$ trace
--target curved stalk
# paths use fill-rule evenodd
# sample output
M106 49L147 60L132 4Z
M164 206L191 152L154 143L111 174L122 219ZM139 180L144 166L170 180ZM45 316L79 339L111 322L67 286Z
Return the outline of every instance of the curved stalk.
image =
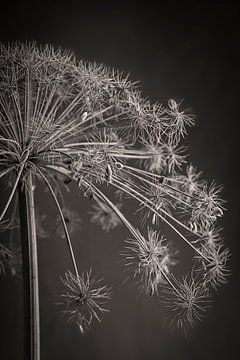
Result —
M39 168L38 170L39 174L40 174L47 186L57 207L61 219L62 225L63 225L66 238L70 254L73 265L73 266L77 279L79 279L79 274L75 257L71 241L67 227L62 210L57 198L51 185L47 178Z

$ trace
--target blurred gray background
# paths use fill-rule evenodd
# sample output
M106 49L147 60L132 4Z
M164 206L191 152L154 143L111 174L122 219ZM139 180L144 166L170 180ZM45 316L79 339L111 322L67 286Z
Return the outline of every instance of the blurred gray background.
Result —
M0 41L16 40L35 40L41 43L49 43L73 50L79 58L100 62L130 73L131 81L140 80L143 94L154 101L166 102L169 98L184 99L184 106L191 107L197 118L197 125L191 130L186 142L189 147L191 161L198 166L209 181L215 179L218 184L224 184L223 196L226 200L228 209L220 225L224 227L224 234L232 255L230 263L232 274L227 285L217 292L206 319L193 329L188 338L163 327L164 309L157 301L141 296L136 288L129 283L123 285L123 265L119 254L123 247L123 240L128 236L123 227L107 234L90 222L88 213L90 209L88 201L80 196L70 195L67 202L74 211L78 212L83 222L82 230L73 237L74 244L79 260L79 267L84 270L92 266L95 273L113 287L114 294L110 306L111 312L104 315L101 324L96 323L86 335L81 336L74 327L66 326L55 304L61 291L59 276L71 267L64 241L52 231L50 238L39 239L42 360L84 359L89 360L138 360L225 359L234 360L239 358L240 326L238 293L239 289L239 267L238 263L239 245L238 233L239 219L239 129L239 83L240 79L239 62L239 13L233 3L228 1L208 1L158 2L158 8L148 2L143 5L133 3L126 5L122 2L102 2L97 5L67 1L62 5L40 1L30 5L22 3L5 2L1 9ZM21 282L8 276L0 278L0 360L22 360L22 305ZM45 226L52 229L55 208L44 191L36 197L41 214L45 214ZM1 200L5 197L1 188Z

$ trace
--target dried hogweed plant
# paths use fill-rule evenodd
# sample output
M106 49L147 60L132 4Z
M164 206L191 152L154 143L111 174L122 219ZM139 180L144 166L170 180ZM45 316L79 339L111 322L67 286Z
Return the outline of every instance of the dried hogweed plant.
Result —
M122 254L129 272L146 294L158 297L171 311L170 323L182 329L195 324L204 314L212 290L225 283L228 272L226 265L230 253L223 246L221 231L216 225L218 218L223 215L224 204L220 197L221 188L202 179L201 174L193 165L187 162L186 149L182 144L188 128L195 123L191 112L182 110L182 104L171 99L166 105L151 103L143 98L137 86L121 73L101 65L76 60L72 54L49 46L38 46L34 43L16 43L0 46L0 177L7 179L11 185L6 204L1 210L0 218L2 230L11 228L16 212L8 216L10 204L17 201L20 219L23 284L25 293L25 350L27 359L40 359L37 248L36 233L39 223L36 219L34 192L39 180L45 185L56 206L58 226L62 225L61 237L66 239L74 268L61 278L65 291L61 298L69 321L75 323L82 332L89 328L93 319L98 319L105 310L105 304L111 297L110 289L93 276L91 270L79 273L71 240L71 227L80 224L80 220L65 208L61 188L75 181L77 191L93 201L92 220L108 232L121 223L125 225L130 234ZM181 261L180 253L163 232L167 227L191 249L193 267L190 274L180 277L175 274L174 266ZM12 263L17 263L16 258L19 247L0 244L0 270L2 274L9 267L14 274ZM128 197L136 201L140 224L138 228L123 214L122 201ZM109 188L116 197L109 196Z

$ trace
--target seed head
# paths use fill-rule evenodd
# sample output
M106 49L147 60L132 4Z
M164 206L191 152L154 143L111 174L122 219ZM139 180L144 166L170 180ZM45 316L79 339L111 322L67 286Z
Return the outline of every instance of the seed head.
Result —
M110 288L104 285L100 286L101 280L97 280L92 276L91 271L83 273L77 277L73 275L70 271L67 272L62 280L66 292L62 295L63 301L66 305L66 309L63 313L68 317L68 321L77 325L82 334L85 330L89 329L92 321L95 317L100 323L100 314L109 310L102 307L111 297L111 293Z
M182 330L186 333L189 326L193 327L195 323L203 318L207 307L209 302L209 295L208 291L205 286L200 283L196 282L193 277L189 278L185 277L180 281L174 278L172 280L173 287L169 285L164 288L163 293L163 301L167 306L170 311L169 322L170 326L175 326Z
M158 286L165 281L162 275L162 271L168 274L173 266L176 264L176 260L174 258L167 243L166 239L157 232L150 228L148 228L148 237L147 239L140 235L138 239L130 240L126 241L127 244L125 252L123 254L126 258L127 261L126 265L130 267L133 272L134 277L138 277L146 293L152 295L158 292Z
M190 113L190 111L180 111L180 107L181 103L178 104L175 100L171 99L168 102L168 107L166 110L167 114L169 114L170 118L169 117L170 123L170 130L168 135L172 142L177 143L179 142L180 138L185 136L187 133L187 127L189 126L193 126L195 122L193 117Z
M90 213L91 215L91 221L96 224L101 226L104 231L108 232L121 224L121 221L114 211L101 201L99 201L95 204L92 205L93 209ZM121 209L122 205L121 203L117 203L115 206L119 209Z
M12 219L7 223L6 216L20 183L27 189L28 173L42 180L54 202L58 213L56 228L59 236L67 240L75 274L68 272L63 280L67 292L63 296L66 302L69 321L76 322L81 331L89 327L93 318L103 311L101 304L110 297L108 287L99 287L89 271L79 276L70 234L80 226L80 218L65 209L63 196L72 190L71 182L77 182L77 189L83 196L95 201L91 215L92 222L99 224L106 232L123 223L135 239L127 241L125 256L128 267L141 283L146 293L157 294L163 283L174 277L171 271L176 262L169 240L159 233L159 220L189 246L198 257L198 263L203 271L203 286L194 279L177 281L170 293L173 299L176 322L182 327L186 323L192 324L199 315L198 311L208 284L218 285L225 282L228 252L222 249L221 244L211 232L224 210L219 188L213 183L208 187L194 166L188 165L184 147L181 142L190 126L194 123L191 113L182 109L182 104L170 99L167 105L151 102L143 98L138 87L120 72L100 64L76 60L72 53L48 45L38 46L34 42L21 44L17 43L0 46L0 178L11 179L10 192L6 203L0 214L0 229L10 230L13 224ZM114 205L109 196L110 188L123 198L131 198L136 205L136 211L140 216L140 224L150 220L152 228L148 228L146 237L125 217L121 203ZM19 262L18 257L10 256L8 263L13 261L12 273ZM45 235L40 226L39 234Z
M223 247L220 243L220 245L212 247L206 247L202 244L204 257L196 256L197 261L201 263L202 266L197 270L203 273L204 284L207 286L210 285L216 289L221 285L227 283L227 278L230 274L228 267L228 262L230 255L229 249L223 249Z
M191 217L192 221L197 221L203 227L208 228L215 223L217 219L223 215L223 211L224 209L223 205L224 201L220 197L221 187L217 187L213 182L207 190L206 185L203 189L199 194L198 199L195 203L193 201L192 212Z

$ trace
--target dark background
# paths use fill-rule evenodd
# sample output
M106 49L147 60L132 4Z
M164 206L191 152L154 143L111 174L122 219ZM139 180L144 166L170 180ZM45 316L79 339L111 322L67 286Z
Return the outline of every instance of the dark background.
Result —
M232 273L228 283L218 291L206 319L193 330L187 339L183 336L162 327L164 311L159 303L141 296L134 286L122 284L122 266L119 255L126 232L120 229L107 235L91 224L88 218L88 204L80 197L70 197L70 204L74 210L78 210L85 225L80 233L74 235L74 244L83 270L92 265L97 274L113 285L114 294L110 313L104 315L102 324L95 323L89 333L83 336L70 326L66 326L54 304L60 291L59 277L70 265L64 242L56 236L39 240L42 360L84 359L88 360L105 359L145 360L204 359L238 359L240 355L238 348L240 341L240 324L238 295L239 285L238 247L239 197L239 150L239 83L240 79L239 62L239 13L233 3L226 1L210 1L158 2L158 6L147 2L143 5L131 3L115 2L109 3L102 1L97 5L66 1L64 5L39 1L31 5L23 2L1 5L1 20L0 41L33 39L41 43L49 43L73 50L79 58L105 63L128 73L133 81L140 80L144 95L155 101L166 102L169 98L184 99L185 106L190 107L197 116L197 125L191 130L187 141L191 154L190 159L204 172L204 176L210 180L215 179L218 184L224 184L223 196L227 202L227 211L222 221L226 243L232 254L230 265ZM22 310L21 283L8 276L0 278L0 360L22 359ZM47 215L45 225L50 227L53 218L54 208L44 191L38 200L39 209Z

